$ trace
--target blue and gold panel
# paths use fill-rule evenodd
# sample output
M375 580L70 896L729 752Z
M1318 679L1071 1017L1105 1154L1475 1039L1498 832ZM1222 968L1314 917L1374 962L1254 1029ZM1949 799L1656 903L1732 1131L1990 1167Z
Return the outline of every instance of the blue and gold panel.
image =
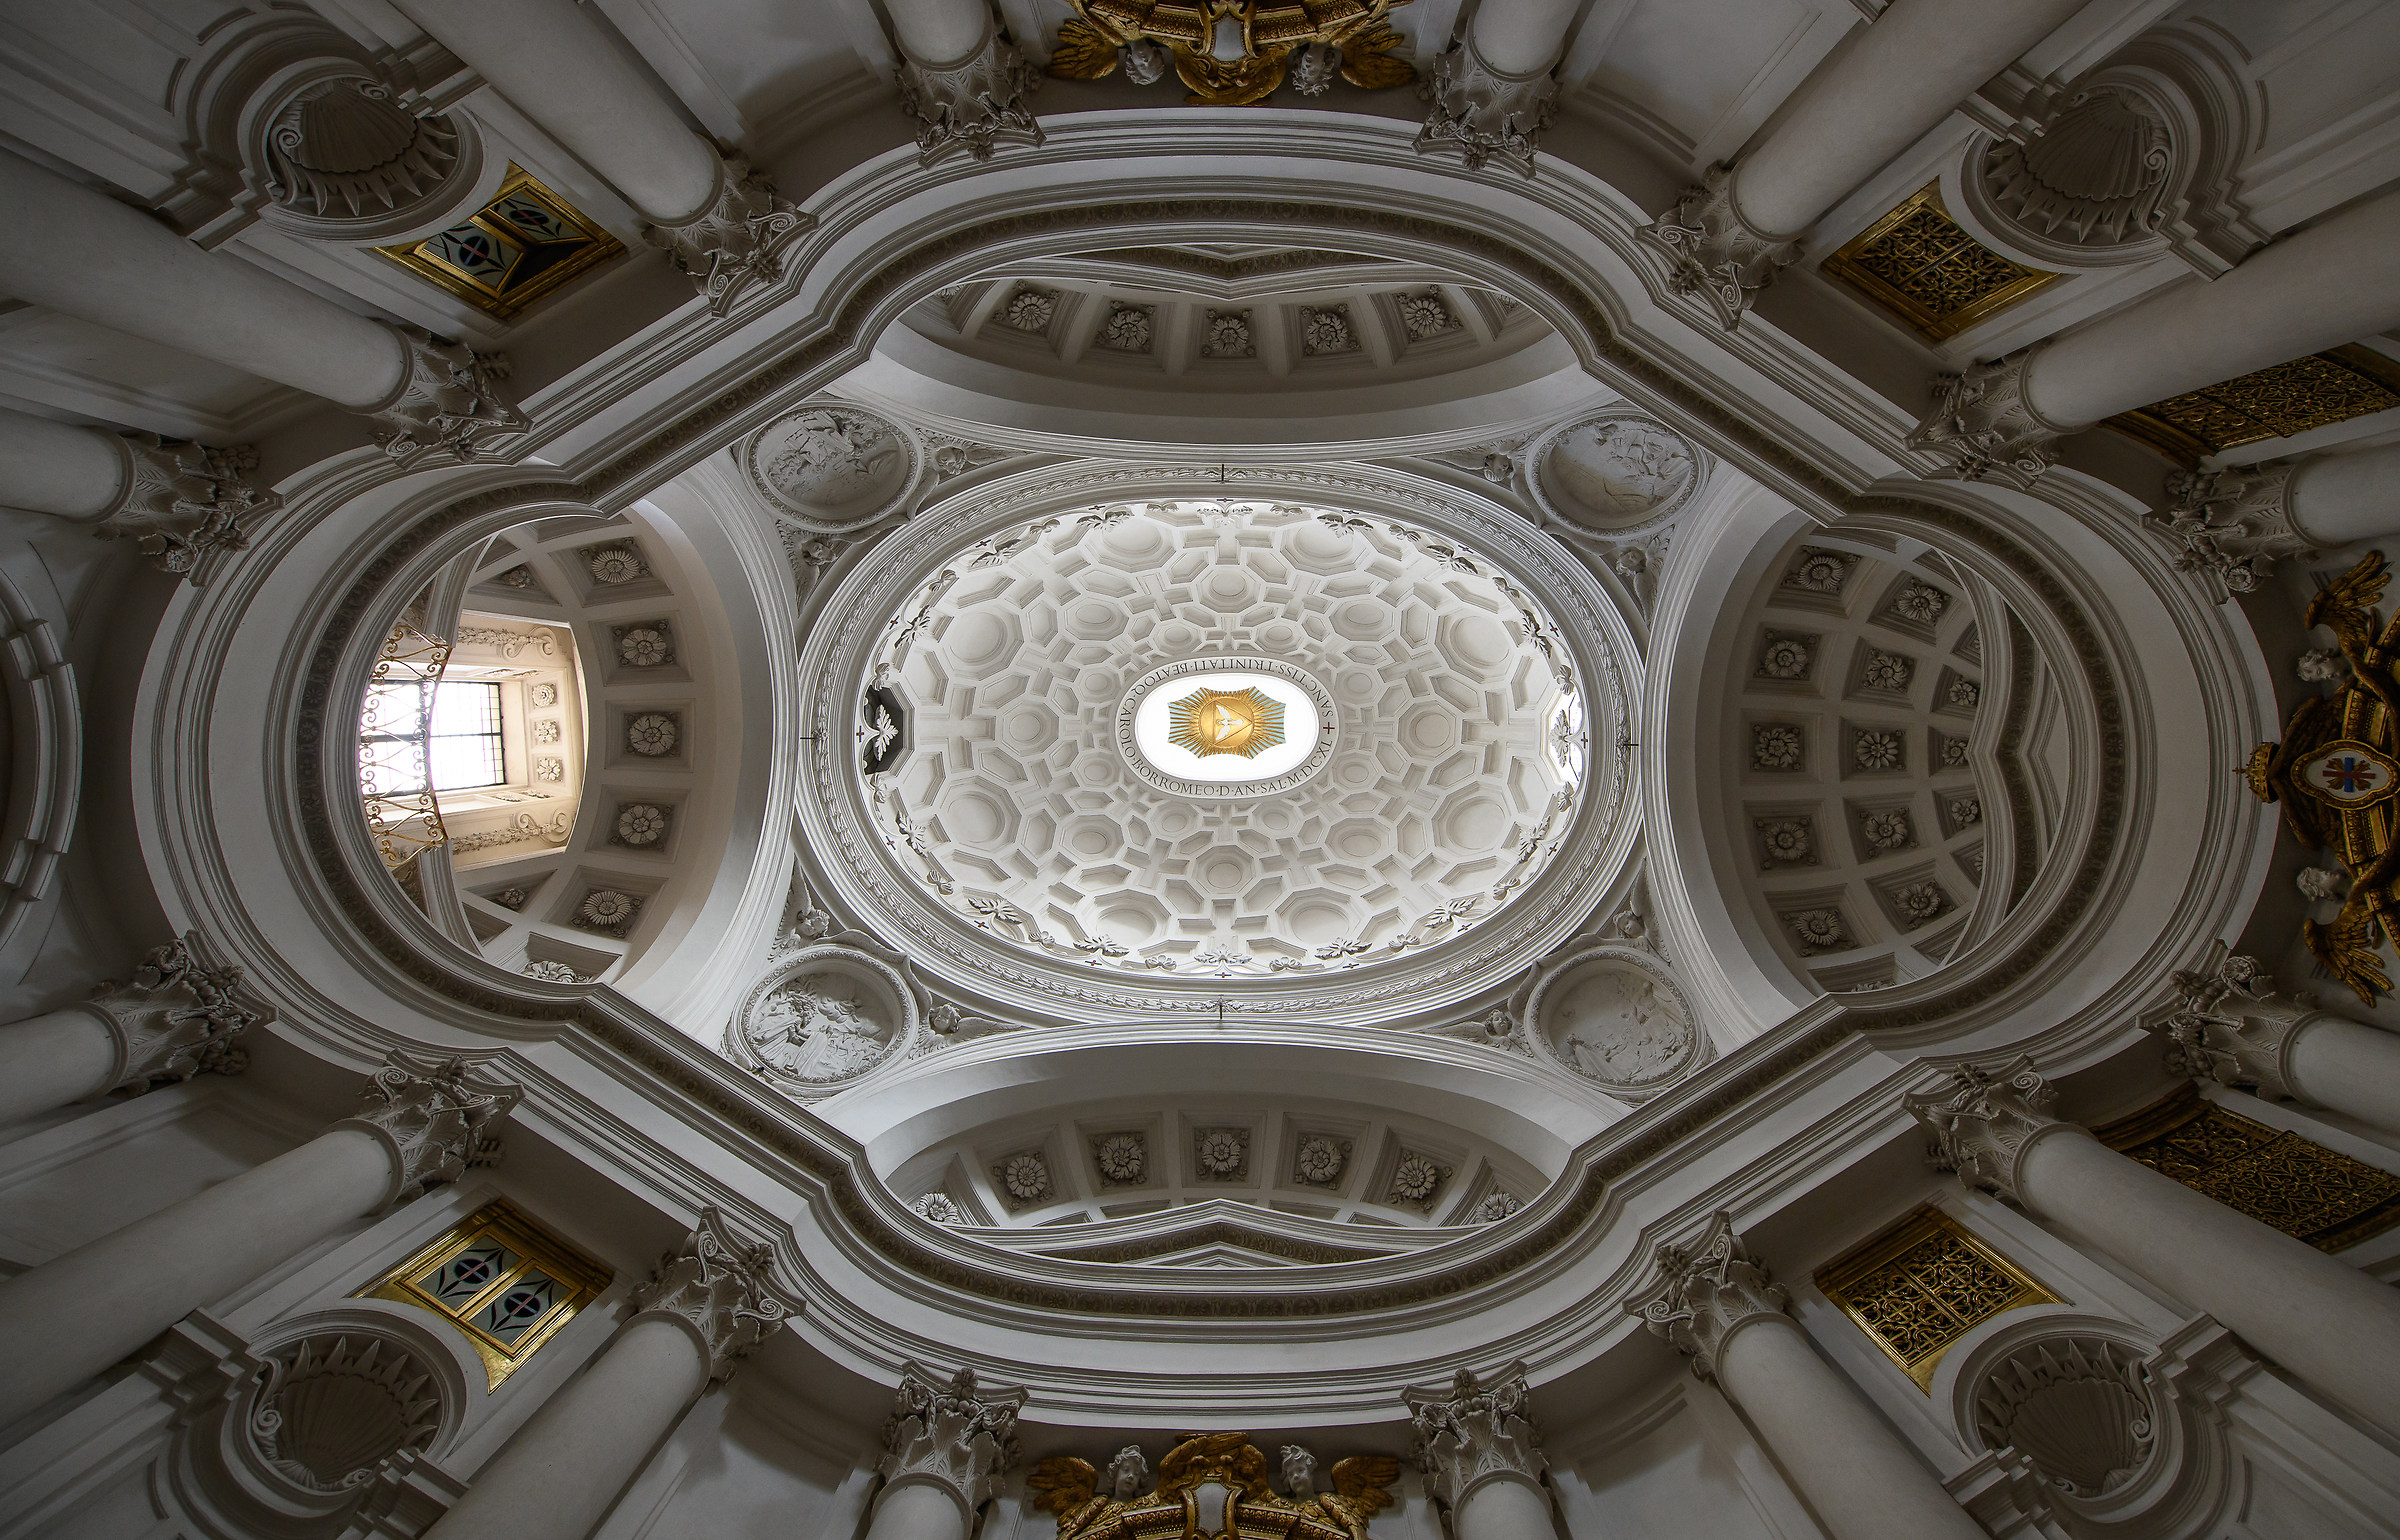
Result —
M380 254L499 319L509 319L526 306L621 252L622 244L533 177L512 163L497 195L465 222L408 246L377 248Z
M495 1201L355 1295L390 1300L430 1310L464 1333L486 1365L488 1388L495 1389L609 1284L610 1272L536 1226L504 1202Z

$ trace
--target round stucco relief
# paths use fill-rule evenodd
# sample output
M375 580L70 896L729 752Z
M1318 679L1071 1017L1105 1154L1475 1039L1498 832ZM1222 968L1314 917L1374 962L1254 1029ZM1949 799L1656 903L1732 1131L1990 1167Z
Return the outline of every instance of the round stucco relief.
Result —
M1603 414L1551 429L1527 453L1532 491L1546 512L1571 525L1610 535L1626 534L1661 522L1679 511L1701 480L1701 456L1679 436L1639 415Z
M1540 980L1527 1004L1527 1016L1557 1059L1566 1067L1611 1090L1635 1091L1653 1089L1692 1062L1700 1041L1681 992L1640 953L1624 948L1597 948L1573 956Z
M901 508L918 477L920 450L911 436L884 417L844 403L815 403L759 431L742 453L753 483L772 504L810 528L842 532L867 525Z
M759 1067L780 1083L813 1092L831 1090L861 1077L904 1049L913 1036L918 1016L913 995L897 971L873 956L839 945L817 945L793 953L749 992L729 1033L736 1056Z

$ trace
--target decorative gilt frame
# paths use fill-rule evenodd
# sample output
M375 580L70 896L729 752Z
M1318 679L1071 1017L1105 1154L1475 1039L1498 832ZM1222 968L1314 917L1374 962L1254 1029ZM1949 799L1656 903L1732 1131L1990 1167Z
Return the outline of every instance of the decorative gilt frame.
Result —
M1981 243L1951 215L1941 197L1938 179L1885 213L1822 262L1819 270L1901 319L1928 341L1943 342L1967 330L2069 275L2034 269ZM1968 242L2021 270L2023 275L1952 312L1937 314L1864 267L1858 256L1893 228L1921 209L1928 209L1960 230Z
M485 1365L488 1391L496 1389L607 1287L613 1275L610 1270L540 1228L504 1200L494 1200L350 1297L383 1299L420 1308L434 1314L465 1335ZM536 1267L566 1287L566 1298L511 1344L478 1329L472 1320L484 1305ZM417 1281L475 1242L490 1237L517 1255L519 1261L457 1308L443 1303L416 1285Z
M372 248L381 256L499 320L511 320L529 306L625 250L624 245L545 184L512 162L501 185L484 204L459 223L478 226L514 244L522 244L521 236L490 214L494 205L519 192L538 201L592 242L582 251L512 292L495 291L419 254L429 236L403 245Z
M1977 1326L2011 1310L2038 1304L2063 1303L2056 1295L1969 1230L1938 1209L1926 1205L1815 1272L1813 1282L1919 1389L1929 1395L1933 1375L1947 1352ZM1867 1318L1858 1286L1906 1252L1937 1236L1956 1240L2017 1286L2004 1302L1971 1318L1933 1295L1935 1302L1958 1323L1957 1328L1934 1348L1912 1360L1899 1351Z
M2168 403L2161 401L2106 418L2099 424L2130 437L2188 468L2198 468L2206 458L2257 443L2273 442L2274 434L2220 446L2214 445L2156 413L2155 408ZM2400 362L2372 348L2354 342L2307 355L2354 374L2390 392L2400 395ZM2296 431L2304 432L2349 421L2373 411L2311 423ZM2238 376L2182 394L2200 395L2248 376Z

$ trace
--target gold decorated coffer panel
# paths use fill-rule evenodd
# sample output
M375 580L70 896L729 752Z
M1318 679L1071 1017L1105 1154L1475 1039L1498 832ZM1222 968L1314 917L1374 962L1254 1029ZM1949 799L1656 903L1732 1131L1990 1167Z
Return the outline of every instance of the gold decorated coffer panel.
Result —
M623 244L538 179L511 163L500 188L486 204L461 223L409 245L375 248L378 254L500 320L510 319L528 306L624 251Z
M2400 1225L2400 1177L2288 1131L2274 1128L2220 1107L2188 1085L2153 1107L2093 1131L2103 1143L2199 1192L2321 1250L2335 1253Z
M1984 1321L2021 1306L2057 1302L2057 1297L1979 1238L1936 1209L1921 1209L1814 1274L1817 1286L1922 1390L1929 1390L1933 1374L1949 1348Z
M1981 244L1948 214L1936 184L1930 184L1881 217L1823 262L1821 271L1899 317L1930 341L1945 341L2066 276L2027 267Z
M354 1295L413 1305L439 1316L466 1337L486 1366L487 1388L494 1390L606 1288L612 1274L500 1200L487 1205Z
M2253 443L2299 434L2400 406L2400 363L2370 348L2353 344L2281 363L2107 419L2106 424L2190 465L2206 456Z

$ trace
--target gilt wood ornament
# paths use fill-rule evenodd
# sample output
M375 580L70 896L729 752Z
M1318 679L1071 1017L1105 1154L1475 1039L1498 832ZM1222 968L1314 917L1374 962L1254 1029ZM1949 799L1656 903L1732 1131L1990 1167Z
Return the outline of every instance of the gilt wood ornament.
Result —
M1388 23L1388 11L1404 0L1106 0L1068 0L1080 16L1062 23L1048 73L1064 79L1099 79L1123 68L1128 78L1145 85L1163 77L1166 54L1193 105L1248 105L1262 103L1289 79L1301 95L1321 95L1335 72L1355 87L1380 90L1406 85L1415 80L1414 66L1394 54L1406 41Z
M2368 1005L2393 987L2378 949L2400 937L2400 849L2396 849L2395 825L2400 816L2400 728L2400 621L2379 626L2374 611L2390 578L2382 555L2371 552L2311 600L2305 623L2330 628L2351 671L2334 693L2303 698L2288 718L2281 743L2261 743L2241 770L2258 799L2279 805L2287 829L2303 846L2334 851L2353 879L2349 895L2331 924L2306 921L2302 933L2309 951Z
M1300 1446L1283 1446L1280 1466L1285 1493L1274 1491L1275 1468L1245 1432L1190 1435L1177 1444L1160 1460L1156 1482L1143 1492L1149 1471L1137 1445L1121 1450L1104 1473L1083 1459L1063 1454L1042 1460L1027 1477L1031 1506L1056 1515L1058 1540L1232 1540L1236 1537L1275 1536L1288 1540L1365 1540L1369 1520L1393 1501L1388 1489L1399 1476L1399 1461L1388 1456L1362 1455L1345 1458L1320 1474L1315 1457Z

